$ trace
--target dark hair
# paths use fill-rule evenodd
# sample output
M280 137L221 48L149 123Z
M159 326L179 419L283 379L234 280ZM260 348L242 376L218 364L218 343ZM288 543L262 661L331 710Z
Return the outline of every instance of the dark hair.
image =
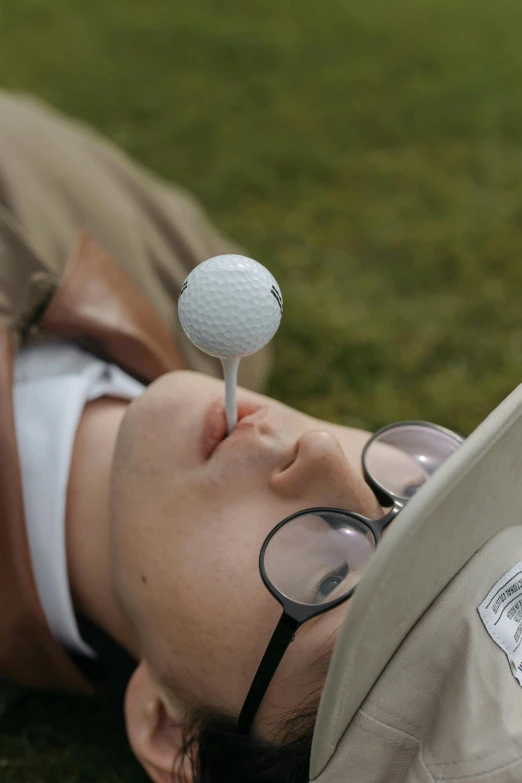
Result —
M325 641L320 655L307 671L316 685L311 694L295 708L273 719L269 728L264 720L264 729L270 728L271 742L264 740L254 735L246 737L237 733L237 717L206 709L196 711L184 728L181 752L174 765L180 781L187 782L187 765L194 783L308 783L312 742L322 686L317 687L317 678L323 680L327 673L336 633L332 632Z
M317 678L323 681L328 669L336 633L332 632L325 641L321 653L307 671L315 685L310 695L294 709L272 719L270 727L264 720L264 730L270 729L271 742L254 735L244 736L237 733L237 717L206 709L196 711L185 726L182 747L174 768L179 780L188 783L187 766L190 771L193 783L308 783L312 741L322 687L317 687Z
M313 697L301 709L286 715L272 727L273 742L268 742L256 736L242 736L237 733L237 719L220 713L202 711L194 715L190 724L186 727L182 752L177 762L181 780L188 780L182 773L183 762L188 761L194 783L306 783L309 779L309 769L313 731L320 697Z

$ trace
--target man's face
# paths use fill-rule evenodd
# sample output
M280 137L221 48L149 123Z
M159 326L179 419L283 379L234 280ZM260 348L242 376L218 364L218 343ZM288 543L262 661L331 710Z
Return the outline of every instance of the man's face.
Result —
M283 518L299 510L316 506L340 507L372 517L382 516L381 508L361 477L360 455L368 434L315 420L266 397L240 389L238 393L239 424L230 437L225 438L224 383L192 372L178 372L161 377L130 405L118 437L112 479L113 571L117 595L138 639L141 653L168 700L171 694L189 709L208 706L238 714L267 644L281 614L281 608L262 583L258 567L259 550L266 536ZM317 686L312 666L335 635L347 605L343 605L304 624L288 649L258 712L258 721L294 707Z

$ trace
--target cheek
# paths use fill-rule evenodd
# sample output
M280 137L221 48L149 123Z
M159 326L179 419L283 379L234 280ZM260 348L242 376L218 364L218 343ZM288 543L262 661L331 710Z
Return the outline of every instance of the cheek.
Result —
M251 542L252 536L232 539L228 544L223 540L217 541L202 535L195 535L179 543L170 578L170 591L164 592L164 579L158 573L156 585L151 578L148 585L151 596L143 616L147 626L144 647L146 656L163 680L174 681L191 703L198 706L211 705L236 711L245 695L281 612L281 608L262 583L258 568L259 544Z
M234 612L241 611L242 606L254 603L261 590L265 590L257 566L259 550L263 537L253 531L247 535L238 535L234 528L226 526L226 521L215 515L213 524L203 525L177 537L173 544L176 549L173 561L174 588L180 599L180 611L184 616L203 617L212 625L216 622L220 627L234 617Z

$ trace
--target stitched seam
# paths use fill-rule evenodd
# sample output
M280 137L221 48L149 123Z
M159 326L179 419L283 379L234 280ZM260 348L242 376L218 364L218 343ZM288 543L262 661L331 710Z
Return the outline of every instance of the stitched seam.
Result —
M450 767L464 763L471 763L475 761L482 761L493 757L502 752L512 744L512 741L505 744L500 747L486 753L464 759L440 762L432 763L432 766L436 769ZM516 758L522 758L522 754ZM520 742L520 738L515 741Z
M507 770L511 767L516 767L522 759L522 755L501 766L487 770L483 770L479 772L455 777L449 777L444 775L441 777L437 776L433 778L435 782L438 781L447 781L445 780L460 781L478 779L484 776L503 771L503 770Z
M410 727L417 730L421 732L423 731L423 727L413 722L409 721L401 715L381 706L374 701L370 698L366 699L366 703L378 710L388 717L397 719L402 721Z
M418 759L419 763L421 766L426 776L432 781L434 781L433 775L428 766L423 754L426 755L427 749L422 746L423 753L419 754ZM414 775L416 774L414 769L413 771Z
M401 732L374 718L361 709L360 714L364 716L370 722L389 731L394 731L403 735L413 741L418 747L416 748L409 748L395 739L383 735L375 729L369 727L361 722L357 717L354 722L364 731L366 731L384 741L394 745L404 750L408 753L413 756L420 747L421 743L414 737L404 732Z

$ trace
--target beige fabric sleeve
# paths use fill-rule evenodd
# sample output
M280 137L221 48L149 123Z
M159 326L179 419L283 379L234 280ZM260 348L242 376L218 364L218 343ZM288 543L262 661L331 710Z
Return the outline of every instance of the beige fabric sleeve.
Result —
M320 783L429 783L437 781L471 781L478 783L517 783L522 779L522 688L511 672L506 655L487 633L477 609L493 585L515 564L522 559L522 525L504 530L486 544L452 581L416 625L392 658L351 722L331 762L316 780Z
M177 315L177 298L182 282L193 267L208 257L237 250L236 246L217 232L207 220L196 201L186 192L161 180L133 162L119 150L86 126L69 120L35 99L0 92L0 325L21 325L58 282L80 229L85 229L137 283L152 302L177 342L189 368L220 377L221 369L219 361L206 356L192 345L182 332ZM241 362L239 383L258 390L263 386L269 367L269 351L263 351Z
M420 758L419 741L436 751L437 734L445 721L447 731L436 759L450 759L446 750L452 742L457 749L454 765L471 771L456 777L434 773L434 779L511 781L522 779L496 768L494 777L472 777L473 741L467 727L475 725L476 713L490 696L499 697L496 706L483 713L486 722L478 726L475 736L487 748L486 733L501 743L493 722L503 720L501 735L507 748L504 763L512 763L513 749L521 745L520 726L510 724L510 704L515 702L522 715L522 690L511 673L503 651L493 646L476 610L498 578L516 563L522 520L522 386L518 388L497 407L411 501L391 527L375 555L351 603L338 636L322 697L314 734L310 778L322 783L346 780L353 758L360 758L361 748L353 754L352 732L365 721L367 735L360 747L382 759L384 768L395 769L386 754L399 747L404 770L395 777L371 777L376 766L368 761L369 778L356 773L355 781L413 781L417 778L401 776L410 766L407 756ZM389 685L383 708L399 716L397 725L392 720L377 744L367 741L378 717L366 708L382 682ZM425 628L433 611L437 632L430 632L429 641L415 647L419 660L414 667L411 656L402 657L421 627ZM489 672L503 666L502 682ZM466 591L460 587L460 571L466 574ZM392 689L393 678L402 682L401 690ZM503 546L498 550L492 546L496 536ZM417 730L407 729L407 720L415 722ZM509 690L511 702L504 699L504 686ZM445 692L451 689L461 690L454 697ZM454 605L450 613L445 594ZM438 667L442 665L444 676L439 677ZM329 773L337 768L338 777ZM442 652L452 655L441 659ZM407 734L407 740L396 732Z

